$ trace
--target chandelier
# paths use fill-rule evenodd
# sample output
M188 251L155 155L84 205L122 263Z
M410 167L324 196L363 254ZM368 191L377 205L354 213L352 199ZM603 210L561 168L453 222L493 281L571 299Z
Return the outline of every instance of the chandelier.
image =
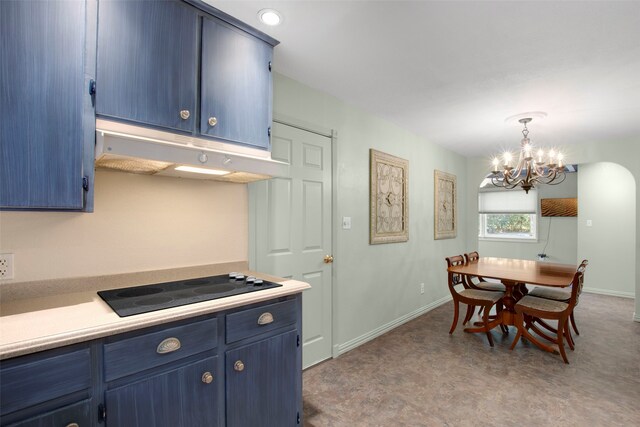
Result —
M527 123L531 122L532 118L523 118L518 121L523 125L520 155L516 163L512 166L513 157L511 153L507 152L503 154L503 163L499 171L500 161L497 157L493 159L493 169L490 175L491 181L494 186L510 189L520 186L524 189L526 193L537 184L544 184L557 185L564 181L565 177L565 168L563 162L563 155L553 149L549 150L546 156L544 151L540 148L534 156L533 149L528 134Z

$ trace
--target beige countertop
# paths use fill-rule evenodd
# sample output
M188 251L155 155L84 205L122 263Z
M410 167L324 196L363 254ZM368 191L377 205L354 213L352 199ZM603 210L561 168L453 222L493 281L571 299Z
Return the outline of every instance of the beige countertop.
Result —
M0 359L5 359L155 325L215 312L301 292L310 287L307 283L277 278L246 270L246 263L229 263L220 265L107 276L96 278L69 279L67 287L64 280L58 280L54 283L44 282L19 285L24 288L20 291L5 289L0 295ZM97 290L125 287L218 274L224 274L231 271L238 271L280 283L282 287L269 289L212 300L121 318L96 294ZM31 287L29 292L25 291L25 286ZM83 280L84 286L79 285Z

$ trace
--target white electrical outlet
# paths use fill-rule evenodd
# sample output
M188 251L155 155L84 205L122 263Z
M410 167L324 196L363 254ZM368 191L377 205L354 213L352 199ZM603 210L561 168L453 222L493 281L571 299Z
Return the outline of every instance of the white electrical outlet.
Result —
M425 290L425 285L426 284L422 283L420 285L420 293L423 294L424 294Z
M0 279L13 279L14 275L14 254L0 254Z

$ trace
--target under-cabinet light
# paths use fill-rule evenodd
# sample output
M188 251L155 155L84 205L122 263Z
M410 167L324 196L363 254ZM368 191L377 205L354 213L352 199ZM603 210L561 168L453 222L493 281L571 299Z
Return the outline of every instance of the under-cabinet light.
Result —
M211 169L202 168L187 166L180 166L175 168L176 171L180 171L187 172L204 174L215 175L225 175L231 173L230 171Z

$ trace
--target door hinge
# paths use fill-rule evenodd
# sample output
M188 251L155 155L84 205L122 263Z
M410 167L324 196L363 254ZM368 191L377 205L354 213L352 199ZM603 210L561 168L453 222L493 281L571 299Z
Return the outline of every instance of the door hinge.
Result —
M93 96L94 95L96 94L96 84L95 80L91 79L89 83L89 94Z
M271 61L269 61L268 66L269 71L271 72L272 70L272 65Z
M297 337L296 346L299 347L300 345L300 336L298 333Z
M104 404L99 404L98 407L98 422L101 423L106 420L106 408Z
M268 137L271 137L271 127L268 127Z
M82 187L84 191L89 191L89 180L87 176L84 176L82 179Z
M297 416L296 421L297 424L300 424L300 414L301 413L297 412Z

